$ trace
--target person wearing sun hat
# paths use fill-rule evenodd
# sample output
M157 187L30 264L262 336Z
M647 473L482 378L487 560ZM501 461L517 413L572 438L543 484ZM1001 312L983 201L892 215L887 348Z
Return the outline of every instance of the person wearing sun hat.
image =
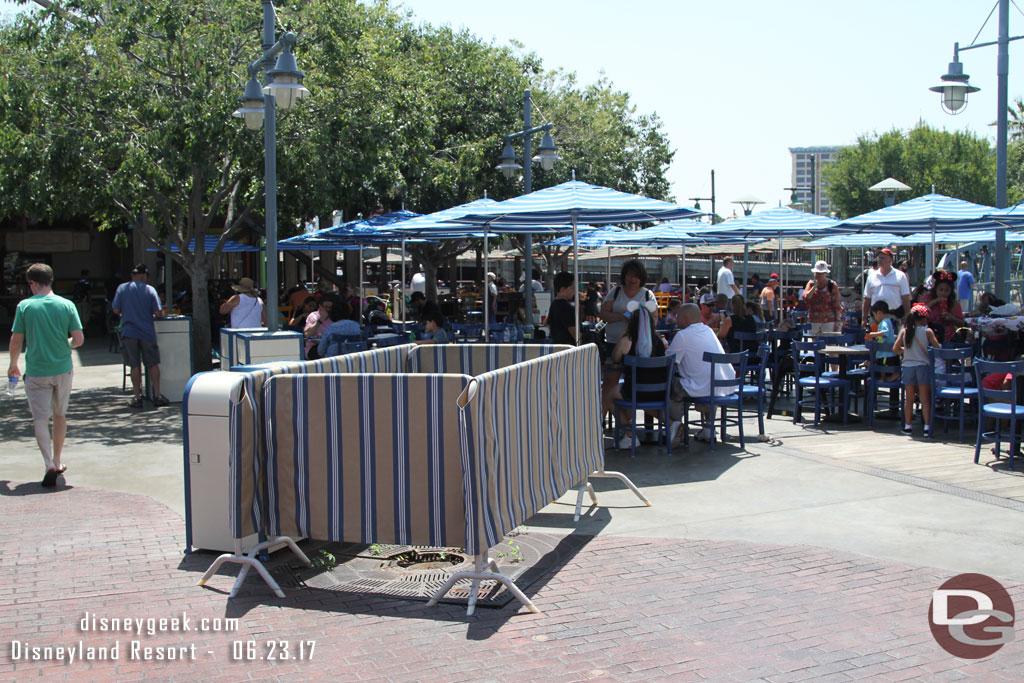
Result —
M235 329L242 328L266 327L267 313L263 302L259 297L254 282L251 278L243 277L232 288L236 293L220 306L219 312L222 316L230 314L230 327Z
M810 324L810 334L842 332L842 310L840 289L836 283L828 277L830 270L828 263L819 259L811 270L813 277L805 287L803 297L808 307L808 320Z
M871 305L880 300L884 300L889 305L890 313L899 320L909 311L911 294L909 281L905 273L892 267L894 254L891 249L883 248L877 254L878 268L870 271L865 280L864 292L862 304L862 320L869 320Z

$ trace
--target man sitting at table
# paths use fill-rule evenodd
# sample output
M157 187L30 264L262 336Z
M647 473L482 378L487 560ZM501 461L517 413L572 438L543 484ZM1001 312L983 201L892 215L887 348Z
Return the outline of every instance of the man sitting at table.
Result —
M711 387L711 365L703 359L705 352L725 353L716 333L702 321L700 308L693 304L684 304L677 314L677 322L680 329L673 339L665 354L675 356L683 393L688 397L706 397L710 395ZM710 406L697 406L705 426L694 438L701 441L710 441L712 426L705 422L710 413ZM726 380L735 379L735 372L731 365L718 363L715 367L718 379ZM683 415L684 406L682 402L672 403L672 420L677 421ZM735 393L736 387L718 389L722 396ZM677 426L671 433L676 434Z

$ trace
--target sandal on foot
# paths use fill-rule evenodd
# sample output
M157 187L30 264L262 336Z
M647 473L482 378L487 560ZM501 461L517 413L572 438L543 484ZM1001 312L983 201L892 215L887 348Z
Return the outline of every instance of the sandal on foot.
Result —
M54 469L48 469L45 474L40 486L51 488L56 485L56 480L59 474L58 470Z

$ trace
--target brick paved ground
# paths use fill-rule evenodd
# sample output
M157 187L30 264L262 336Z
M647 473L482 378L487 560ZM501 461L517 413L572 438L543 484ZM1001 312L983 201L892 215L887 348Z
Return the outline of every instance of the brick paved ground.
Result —
M1024 660L1024 646L1015 641L988 659L970 663L947 656L933 641L925 621L931 591L949 577L949 572L901 565L823 549L730 542L599 537L527 590L544 613L528 615L515 604L466 617L462 608L307 589L286 589L287 597L279 600L253 580L238 600L227 602L232 576L216 576L208 590L194 584L213 556L204 554L183 558L183 523L176 514L148 497L80 487L45 492L35 483L0 482L0 516L4 521L0 555L0 680L22 680L38 676L73 679L303 680L328 676L337 680L556 680L611 679L822 681L859 679L943 681L971 677L994 680L1019 680ZM238 617L241 625L237 633L164 633L155 636L81 632L78 623L86 611L104 617L169 618L184 611L193 618ZM35 646L82 642L89 647L121 643L121 660L114 662L11 662L12 639ZM265 642L271 640L315 641L312 660L293 662L231 661L231 640ZM146 647L196 646L195 662L130 661L127 649L134 638ZM1018 605L1024 604L1024 587L1004 582Z

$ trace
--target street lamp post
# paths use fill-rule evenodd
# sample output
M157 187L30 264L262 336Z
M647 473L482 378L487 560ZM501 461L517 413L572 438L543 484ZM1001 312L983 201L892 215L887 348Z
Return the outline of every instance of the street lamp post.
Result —
M715 172L712 168L710 172L711 176L711 188L710 197L691 197L690 200L694 201L694 209L699 211L701 209L700 205L700 201L711 201L711 218L710 216L711 225L715 225L717 221L715 185ZM685 243L682 248L682 264L683 280L680 284L684 293L684 302L685 300L686 285L685 281L686 265L685 261L686 257Z
M765 202L751 195L746 195L731 202L740 205L744 213L744 216L750 216L755 206ZM745 293L748 282L749 262L749 242L744 241L744 259L743 282L743 290ZM780 239L780 255L781 253L781 237Z
M963 73L963 68L959 60L959 52L993 45L997 45L997 136L996 145L997 159L996 206L1001 209L1006 207L1007 180L1007 131L1009 42L1024 38L1024 36L1009 37L1009 0L998 0L998 37L996 41L974 44L961 48L958 43L954 43L954 59L949 64L949 71L941 77L941 83L928 89L940 94L942 107L949 114L956 115L966 106L969 93L976 92L980 89L969 84L969 76ZM1006 227L995 230L995 290L998 297L1007 300L1008 290L1009 257L1006 245Z
M511 178L518 170L522 170L524 182L524 194L532 193L532 162L539 161L544 170L550 170L559 157L550 132L555 125L549 123L536 127L531 127L531 115L532 103L530 90L525 90L523 97L523 114L524 126L522 131L504 136L504 147L496 169L501 171L506 178ZM533 268L532 251L533 245L532 234L528 233L525 240L524 302L527 328L532 336L533 314ZM522 138L524 146L523 165L518 164L511 142L517 138ZM532 156L532 138L534 133L545 132L536 157Z
M248 129L257 131L262 123L264 130L265 164L265 217L266 247L265 258L268 316L268 329L276 332L278 325L277 303L278 299L277 198L276 155L276 105L286 110L311 93L302 85L304 74L298 70L292 51L297 39L294 33L288 32L275 42L275 10L272 0L261 0L263 7L263 55L247 67L249 79L241 100L243 105L232 114L244 120ZM262 69L264 73L264 87L260 86L256 76Z

